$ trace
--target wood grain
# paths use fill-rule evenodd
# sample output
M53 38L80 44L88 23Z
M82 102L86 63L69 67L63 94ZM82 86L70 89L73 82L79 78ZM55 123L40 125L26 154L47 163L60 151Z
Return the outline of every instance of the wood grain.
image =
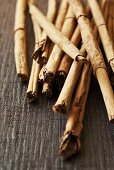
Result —
M54 114L51 107L55 102L57 97L53 97L53 99L49 100L47 99L39 93L38 101L34 104L30 104L27 102L25 93L28 85L22 85L19 80L17 80L13 49L13 30L14 22L15 4L15 0L10 1L8 0L0 1L0 68L0 169L7 170L20 169L24 170L28 169L29 170L33 169L38 170L80 170L114 170L114 126L108 123L108 120L106 111L98 84L94 77L92 80L86 111L86 115L84 123L84 128L82 136L82 148L80 153L76 156L69 160L64 161L59 157L58 153L59 139L63 132L65 127L66 117L62 116L58 114ZM29 67L29 72L30 74L31 60L31 55L33 51L34 47L34 37L30 17L27 13L27 52ZM44 12L46 8L45 0L39 0L39 6Z

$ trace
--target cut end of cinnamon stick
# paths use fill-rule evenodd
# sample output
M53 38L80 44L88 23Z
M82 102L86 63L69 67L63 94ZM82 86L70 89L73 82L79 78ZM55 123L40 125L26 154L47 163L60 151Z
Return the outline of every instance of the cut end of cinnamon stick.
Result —
M26 74L18 73L18 77L24 84L28 79L28 75Z
M43 87L42 93L45 95L50 98L51 96L52 98L53 93L52 92L52 88L51 84L47 83L44 82Z
M61 139L60 144L59 150L59 154L65 159L69 158L70 157L78 152L79 152L80 148L81 148L80 139L75 136L74 135L72 131L68 131L70 132L65 133Z
M87 64L88 62L88 60L84 57L80 55L79 54L76 58L76 61L83 62L81 63Z
M63 71L58 71L56 75L55 81L56 79L56 83L58 86L60 91L63 86L66 78L66 73Z
M110 115L109 120L110 123L114 123L114 115Z
M52 108L55 113L66 114L67 112L66 106L64 101L63 100L62 104L57 104L53 105L53 107Z
M38 43L38 47L36 51L32 54L32 58L36 60L37 59L39 60L37 61L38 63L42 61L42 53L44 52L45 46L45 41L42 41Z
M42 56L38 57L37 63L38 63L42 65L46 63L47 63L48 60L45 56L41 55Z
M37 96L36 92L35 92L30 91L26 93L27 95L27 97L30 103L36 101L37 100Z
M44 73L43 71L44 75L44 81L48 83L51 83L54 78L54 74L52 72L48 72L47 69L44 69Z

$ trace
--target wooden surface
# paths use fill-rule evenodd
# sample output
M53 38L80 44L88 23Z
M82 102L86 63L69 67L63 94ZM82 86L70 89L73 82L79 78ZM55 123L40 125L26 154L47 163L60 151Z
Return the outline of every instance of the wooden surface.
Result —
M28 85L22 85L17 79L14 59L13 48L14 45L13 40L13 27L14 23L15 3L16 0L0 0L0 169L7 170L20 169L27 170L25 169L52 170L114 170L114 127L108 123L107 114L99 87L97 82L94 77L92 79L90 91L86 109L86 114L84 124L84 128L81 139L82 143L82 148L80 153L72 158L66 161L63 160L59 157L58 152L59 140L63 132L65 127L66 117L62 116L58 114L54 114L51 108L52 104L56 101L56 97L50 100L47 99L39 93L38 97L38 101L34 104L28 104L25 93ZM30 72L31 55L34 47L34 38L31 21L29 15L27 15L27 48L29 68L29 74ZM45 4L45 0L39 0L40 9L44 10L46 5Z

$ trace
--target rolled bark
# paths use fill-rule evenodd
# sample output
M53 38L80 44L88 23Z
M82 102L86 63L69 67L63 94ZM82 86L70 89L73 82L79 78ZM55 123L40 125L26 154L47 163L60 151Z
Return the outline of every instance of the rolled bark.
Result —
M37 60L33 60L32 65L32 67L29 81L28 88L26 93L29 100L29 102L33 102L36 101L37 97L38 89L38 83L39 75L41 67L40 64L37 63ZM37 53L37 49L39 48L38 44L39 46L39 41L41 37L41 32L42 34L40 26L38 24L33 16L31 16L32 21L34 30L35 38L35 48L34 53L38 54Z
M91 9L92 14L94 18L94 20L98 29L99 33L103 46L107 59L114 73L114 49L113 44L108 32L104 18L99 6L97 0L88 0L89 5Z
M58 14L56 20L55 25L57 29L61 30L62 27L64 22L65 18L68 8L68 4L67 0L62 0L59 8ZM43 72L46 65L47 64L44 64L40 72L39 77L39 79L42 83L43 81L43 86L42 93L49 97L53 96L52 95L52 82L47 82L49 83L45 82L44 81L44 77ZM52 53L52 50L51 51Z
M55 25L58 30L62 30L61 29L63 25L64 21L68 8L68 0L61 0L61 2L58 13L56 20Z
M72 58L76 60L77 58L82 61L82 59L85 59L80 53L78 49L76 48L74 44L69 41L68 38L67 38L57 29L56 28L42 13L38 8L31 4L29 9L31 14L34 15L34 16L39 24L44 30L52 41L60 47L58 48L60 48Z
M59 45L56 45L54 46L48 61L45 68L44 73L44 80L45 82L52 81L54 78L59 65L63 54L63 51L57 46ZM70 38L71 37L74 30L75 24L76 24L76 20L74 19L74 15L71 9L69 8L67 13L66 16L62 29L63 30L61 30L64 35L68 38Z
M70 104L72 97L73 92L77 82L80 74L81 72L82 64L84 63L79 62L74 60L72 64L66 79L64 85L56 102L53 107L53 111L58 113L65 114L68 112ZM84 57L85 51L85 49L83 45L82 46L82 47L80 51Z
M85 64L77 87L76 90L72 106L71 107L68 117L66 125L66 128L60 142L59 152L61 156L65 159L70 157L80 151L81 145L80 138L83 127L83 121L85 110L86 103L89 89L91 76L92 70L92 69L89 63L87 64Z
M54 79L56 79L56 83L58 84L60 90L63 86L65 81L65 80L67 76L73 60L66 54L64 54L64 55L59 66L58 70L56 74L56 78ZM77 47L81 41L81 35L79 26L78 24L71 38L71 42ZM88 17L91 17L91 14L89 6L87 4L86 9L86 13Z
M70 4L75 15L77 19L78 23L80 27L82 38L82 39L84 43L85 48L90 58L90 61L92 65L94 73L95 73L97 79L101 89L104 100L108 114L108 117L110 122L113 121L114 117L114 96L113 92L109 79L106 69L106 68L101 51L100 50L97 42L94 36L93 31L90 24L89 20L86 15L84 11L82 3L78 0L69 0L69 4Z
M36 53L33 53L32 58L36 60L37 58L37 62L42 65L47 62L49 49L48 48L49 44L48 43L48 37L47 33L43 30L41 38L39 42L39 44L40 44L38 49L37 50L37 55L34 54ZM56 9L57 1L55 0L48 0L48 5L47 18L51 21L49 22L53 22L55 18L56 11L57 7ZM29 0L29 8L30 6L30 5L34 5L34 4L33 0L32 2Z
M26 81L28 78L28 69L27 65L26 48L26 24L25 22L26 18L26 14L25 14L27 6L27 1L25 0L17 0L15 16L14 33L14 51L16 67L18 77L20 77L22 81Z
M56 74L56 78L55 78L56 80L57 85L58 83L59 89L61 89L65 81L65 80L70 68L73 61L67 54L64 54L64 55L61 61ZM79 26L77 26L71 38L71 42L76 46L78 45L81 40L81 36Z

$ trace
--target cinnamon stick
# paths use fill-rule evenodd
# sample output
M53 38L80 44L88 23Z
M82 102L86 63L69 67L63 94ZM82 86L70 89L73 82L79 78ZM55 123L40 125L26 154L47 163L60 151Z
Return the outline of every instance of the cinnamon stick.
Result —
M89 89L91 76L92 70L92 69L89 63L87 64L85 64L79 81L78 85L76 89L75 95L72 106L71 107L67 121L66 126L66 128L60 142L60 145L59 152L62 157L65 158L65 159L70 157L80 151L81 145L80 138L83 127L83 121L85 110L86 103Z
M29 81L28 88L26 93L30 103L31 102L32 102L36 100L37 98L38 87L38 83L39 75L41 67L40 64L37 63L37 60L33 60L32 66L31 73ZM39 47L39 43L38 43L41 37L41 29L40 27L33 16L31 16L32 21L34 30L35 38L35 43L36 41L35 46L35 52L33 53L38 53L36 52Z
M20 77L22 81L26 81L28 78L28 69L27 65L26 48L26 30L25 26L26 14L25 15L27 4L26 0L17 0L15 16L14 33L14 44L15 44L14 48L15 60L17 73L18 77Z
M42 51L44 48L43 54L42 52L41 58L39 55L38 59L38 63L39 63L43 64L47 62L48 58L49 48L49 40L47 34L46 35L45 31L43 31L42 36L42 40L44 43L42 47ZM54 21L57 8L56 5L57 7L57 0L48 0L48 8L47 17L53 24Z
M53 93L52 92L52 83L48 83L44 82L43 85L42 93L48 97L50 97L48 98L52 97Z
M70 68L73 61L67 54L64 54L64 55L61 61L58 69L56 74L56 78L54 79L56 79L56 83L59 85L59 89L61 89L65 81L65 80ZM77 26L71 38L71 42L76 46L78 45L81 40L81 36L79 26Z
M38 8L33 5L29 3L29 9L31 14L35 17L37 21L47 34L52 41L56 44L65 52L72 58L76 60L76 59L78 60L82 60L80 61L84 60L85 62L85 58L81 55L79 51L75 46L73 43L72 43L59 31L56 28L42 13Z
M63 53L63 51L57 46L59 45L56 45L54 46L48 61L45 68L44 73L44 81L47 81L45 82L52 81L48 79L54 79L55 75L61 60ZM76 24L76 20L74 19L74 15L71 9L69 8L66 15L65 21L62 28L61 32L65 35L66 35L67 38L70 38L71 37L74 30L75 24Z
M61 0L61 2L58 13L56 20L55 25L58 30L62 30L61 29L63 25L64 21L68 8L68 0Z
M108 17L107 25L109 34L112 41L113 41L112 36L113 38L113 1L108 1L109 11L108 12L107 19ZM106 12L106 9L105 10Z
M62 88L65 81L66 77L67 76L73 60L66 54L64 54L64 55L59 66L58 70L56 74L56 78L54 79L56 79L56 83L58 84L60 90ZM81 35L79 26L78 24L71 38L71 42L76 46L78 46L81 41ZM86 13L89 18L91 15L89 6L86 6Z
M79 62L74 60L72 64L66 79L64 85L56 102L52 109L53 109L53 111L58 113L65 114L68 112L70 104L74 89L78 80L79 76L81 72L82 64L84 63ZM83 45L82 46L82 47L80 51L83 54L81 55L85 55L85 49Z
M82 3L78 0L69 0L69 4L70 4L75 15L77 19L78 23L80 27L82 38L85 47L88 54L89 55L91 64L92 64L93 70L95 74L101 89L105 104L107 109L109 121L111 122L114 118L114 96L113 92L109 79L106 69L105 63L104 62L103 57L98 45L93 33L93 31L90 25L90 22L85 13L84 10Z
M48 49L49 46L48 37L45 31L43 29L42 36L40 41L40 45L38 50L37 48L37 54L36 56L34 52L32 56L33 59L37 59L38 58L37 62L43 65L46 61L47 63L48 53L49 52ZM55 18L56 10L57 1L55 0L48 0L48 5L47 18L51 21L49 22L53 22ZM35 4L29 0L29 6L30 4L33 5Z
M106 11L108 7L107 20L107 25L110 36L112 41L114 42L113 35L113 28L114 14L113 10L114 8L114 1L108 1L107 4L105 11ZM111 70L110 66L108 66L109 77L112 85L114 85L114 75L112 69Z
M63 25L64 20L67 12L68 7L68 3L67 0L62 0L59 8L58 14L56 20L55 25L57 29L61 30L61 29ZM43 86L42 93L49 97L53 96L52 95L52 86L50 82L46 83L45 81L44 83L44 78L43 71L46 65L47 64L44 64L40 72L39 76L39 80L42 82L43 82ZM50 45L51 53L52 51L51 47Z
M91 0L88 0L89 5L91 9L92 15L93 13L94 20L98 29L99 33L104 49L107 59L111 68L112 68L112 69L114 73L114 51L113 44L108 32L104 18L99 6L97 1L96 0L92 0L92 2L91 4Z

